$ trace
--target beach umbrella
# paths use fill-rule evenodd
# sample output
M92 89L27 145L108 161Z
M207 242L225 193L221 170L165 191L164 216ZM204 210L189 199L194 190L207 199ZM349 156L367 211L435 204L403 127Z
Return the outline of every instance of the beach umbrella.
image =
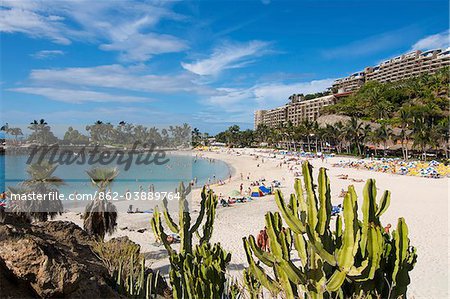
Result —
M264 186L259 186L259 190L265 194L270 194L271 192L272 191Z
M401 174L405 174L408 173L408 168L407 168L403 166L401 168L400 166L400 170L399 168Z
M262 197L264 195L262 191L258 188L260 187L254 187L252 190L251 197Z
M438 166L440 163L434 160L432 160L431 162L430 160L429 166Z
M239 196L242 194L237 190L232 190L229 194L230 197L234 197Z

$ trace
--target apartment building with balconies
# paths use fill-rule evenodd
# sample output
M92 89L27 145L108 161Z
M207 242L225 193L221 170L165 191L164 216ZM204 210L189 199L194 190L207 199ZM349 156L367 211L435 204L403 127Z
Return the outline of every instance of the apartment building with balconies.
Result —
M336 103L336 97L333 95L324 96L309 100L304 100L300 97L296 95L289 96L290 102L286 105L268 110L259 110L255 112L255 130L260 124L264 124L270 127L275 128L290 122L295 126L299 125L306 120L313 121L317 119L322 108Z
M287 105L287 121L289 121L295 126L300 125L304 120L314 121L319 117L321 109L326 106L331 105L336 103L336 97L332 95L327 95L329 96L325 96L309 100L292 102Z
M364 71L362 71L353 74L347 77L339 79L336 80L332 86L332 89L334 93L341 93L350 92L359 89L365 82L365 75Z
M450 48L444 49L436 49L423 52L418 50L395 57L382 62L378 65L373 67L366 67L363 72L359 72L347 77L336 80L332 87L333 93L340 93L354 91L360 88L366 81L392 82L419 76L423 74L433 74L444 67L450 66Z

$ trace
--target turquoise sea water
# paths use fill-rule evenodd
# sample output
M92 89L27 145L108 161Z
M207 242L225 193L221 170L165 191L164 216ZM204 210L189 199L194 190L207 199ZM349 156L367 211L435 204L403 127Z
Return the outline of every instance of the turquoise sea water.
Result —
M122 195L127 191L133 192L138 191L149 191L149 186L154 185L156 191L174 191L181 181L188 183L195 178L197 179L197 186L201 186L208 182L208 179L226 179L231 173L231 169L227 164L219 160L210 160L189 155L169 154L167 156L169 160L168 164L160 165L151 164L149 165L138 165L134 164L126 171L122 165L112 164L107 167L116 166L120 172L112 187L112 191L117 192ZM64 180L66 185L60 188L60 192L66 194L75 193L92 193L96 190L92 185L86 171L94 166L90 165L59 165L54 174ZM27 179L28 175L26 171L27 167L26 162L29 156L23 155L0 155L0 181L4 191L7 186L14 186Z

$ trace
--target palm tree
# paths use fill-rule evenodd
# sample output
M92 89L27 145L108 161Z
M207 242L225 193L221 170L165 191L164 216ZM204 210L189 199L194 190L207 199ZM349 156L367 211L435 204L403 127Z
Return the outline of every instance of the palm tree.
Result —
M425 162L426 160L427 152L426 154L427 147L431 142L431 134L430 129L426 122L424 118L418 117L414 118L414 123L412 135L414 141L413 143L413 147L418 147L421 149Z
M361 133L360 140L362 144L364 149L367 147L365 146L368 141L370 141L371 136L372 132L372 126L369 124L365 124L361 129Z
M400 122L400 131L398 137L400 140L402 149L403 159L406 160L408 159L408 141L410 133L408 129L408 127L410 120L411 115L409 111L409 110L404 107L400 111L400 116L399 114Z
M94 168L87 171L92 183L98 190L96 198L87 205L83 217L84 221L83 225L85 230L90 234L96 236L98 239L103 240L106 233L111 234L115 231L117 224L117 208L108 200L104 200L104 195L109 191L114 179L118 176L119 172L116 168Z
M345 131L346 131L346 135L349 142L349 145L355 145L358 151L358 154L361 155L361 149L360 144L362 133L363 123L358 121L357 117L352 117L347 123Z
M343 140L344 142L345 140L345 128L344 124L340 121L334 125L335 129L332 134L333 134L336 144L338 153L341 153L342 151Z
M267 142L269 138L270 140L271 129L265 124L259 124L255 131L255 138L256 138L258 142Z
M90 132L91 137L91 141L95 144L97 144L101 141L102 137L101 138L104 125L102 121L98 120L92 125L89 125L85 127L86 131Z
M388 127L384 124L382 124L379 128L375 130L375 135L376 135L378 140L383 143L383 150L384 156L386 156L387 144L387 142L391 139L392 133L392 129Z
M301 123L303 133L306 135L308 151L311 152L310 140L310 136L314 134L314 122L309 121L309 119L307 119Z
M11 135L14 136L15 140L16 142L17 140L17 136L23 136L23 132L22 132L21 128L12 128L9 130Z
M192 144L195 146L199 144L201 139L201 133L199 129L198 128L194 128L192 131Z
M40 143L45 143L51 140L46 140L47 138L47 133L50 132L50 128L47 122L43 119L38 120L40 121L35 120L31 122L28 128L34 131L34 133L29 138Z
M38 221L47 221L49 217L51 220L58 214L62 214L63 210L62 202L59 199L58 192L59 194L58 188L64 184L64 181L60 178L54 175L55 170L57 169L57 165L52 165L46 162L32 164L28 167L27 172L30 178L20 184L25 188L26 193L33 193L39 195L44 199L40 200L33 200L28 202L25 210L21 210L28 213L31 218ZM55 195L55 198L48 198L50 194Z
M449 143L450 139L449 122L449 118L445 118L440 121L436 127L437 133L437 140L440 147L444 149L446 159L450 158L449 157Z
M374 155L376 156L378 155L377 151L378 145L379 145L381 141L378 135L376 129L375 131L371 131L369 135L367 137L367 141L370 141L374 146Z

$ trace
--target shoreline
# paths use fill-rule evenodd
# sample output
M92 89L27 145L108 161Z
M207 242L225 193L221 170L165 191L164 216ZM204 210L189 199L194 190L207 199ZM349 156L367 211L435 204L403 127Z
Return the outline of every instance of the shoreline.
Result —
M383 224L396 223L398 217L405 217L409 230L412 245L417 247L419 257L415 268L411 273L411 283L408 293L411 298L440 298L448 295L448 207L447 197L449 180L424 180L419 177L398 175L359 169L332 167L333 162L343 158L334 156L323 163L318 159L308 159L314 168L314 179L317 179L318 167L326 167L330 179L332 203L337 204L343 202L338 193L349 185L354 185L358 196L358 202L361 203L363 183L369 178L374 178L377 184L379 197L382 191L387 189L391 191L391 206L382 218ZM252 234L256 235L264 225L264 214L269 211L278 211L273 194L242 204L235 204L229 208L217 207L213 236L211 242L220 242L225 249L233 255L227 274L238 279L242 278L242 270L247 264L241 237ZM230 182L220 186L210 185L216 194L226 196L233 190L239 190L239 184L244 183L244 192L251 181L263 178L268 182L276 179L282 182L281 190L286 198L293 191L294 173L288 169L295 166L292 162L278 166L282 160L280 154L274 159L265 157L270 151L252 149L235 149L231 150L207 151L200 152L206 157L220 160L233 167L234 171ZM167 275L169 265L167 255L162 246L156 246L150 224L151 214L133 214L119 213L118 218L118 230L111 236L107 236L107 240L114 237L127 236L141 246L141 251L145 253L147 265ZM198 209L201 187L191 191L191 206L194 218ZM82 221L79 216L71 212L56 219L73 221L82 227ZM349 179L338 179L339 174L347 174ZM259 156L260 167L257 167L256 155ZM364 180L356 183L350 179ZM239 177L243 172L244 180ZM245 179L250 173L250 180ZM265 162L261 163L263 155Z

